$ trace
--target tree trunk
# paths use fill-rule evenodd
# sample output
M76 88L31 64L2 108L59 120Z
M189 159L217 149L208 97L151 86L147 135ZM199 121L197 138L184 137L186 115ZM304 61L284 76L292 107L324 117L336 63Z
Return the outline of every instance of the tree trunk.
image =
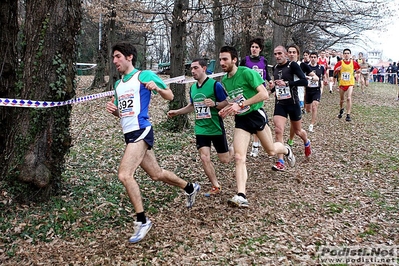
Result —
M189 0L176 0L175 2L174 9L172 15L171 42L171 77L176 77L185 74L185 57L184 53L185 49L186 29L186 17L182 14L186 13L189 4ZM187 105L186 95L185 84L171 84L171 89L174 94L174 100L169 103L169 109L177 109ZM181 115L176 117L168 119L172 122L167 124L171 125L170 129L173 131L181 131L185 127L187 127L189 122L187 115Z
M91 88L96 88L103 87L107 84L104 78L105 76L106 65L108 62L108 54L107 37L106 30L102 29L102 34L100 45L97 56L97 60L96 64L97 64L93 81L91 85ZM98 27L103 27L104 23L100 23L102 24Z
M107 25L108 23L107 30L107 52L109 69L109 73L108 90L113 90L115 82L120 78L120 75L117 70L113 63L112 51L112 47L114 44L116 38L115 36L115 32L116 30L115 25L116 13L114 5L115 0L110 0L111 8L110 16Z
M280 25L274 24L273 29L273 37L271 53L273 53L275 47L279 45L283 45L285 48L287 40L286 39L286 31L285 27ZM284 6L277 0L275 0L274 3L275 3L275 7L278 13L280 14L284 14ZM275 64L276 62L274 56L271 56L272 60L272 63ZM280 19L280 20L285 18L282 17L278 18Z
M239 54L240 57L242 58L249 54L250 54L250 45L249 40L253 39L255 37L252 32L252 23L248 23L250 24L248 25L245 24L246 20L248 22L252 21L252 16L251 11L248 7L247 9L243 10L243 18L241 19L242 23L243 21L244 29L242 29L242 37L240 41L242 49L239 50L241 50Z
M18 32L17 16L18 10L18 1L12 0L0 1L0 76L0 98L15 98L15 86L17 79L16 75L18 62L17 57L17 45L16 47ZM6 154L5 149L7 136L10 132L10 127L12 124L15 109L10 107L0 107L0 174L6 171ZM2 179L3 175L1 175L0 180Z
M24 99L55 101L63 101L68 100L75 96L75 88L74 84L75 72L74 65L76 56L76 35L79 30L81 18L81 4L79 0L60 1L46 0L27 0L26 5L26 12L23 35L25 42L22 48L20 69L22 74L18 82L19 86L15 90L16 97ZM16 197L22 200L46 200L59 186L61 174L63 170L64 158L69 149L71 142L69 130L69 122L71 105L49 108L20 108L14 111L12 130L7 134L7 141L4 154L6 164L3 170L2 177L16 188L19 193ZM17 53L12 55L17 58Z
M147 52L147 43L148 39L147 37L147 33L143 33L143 36L139 39L141 40L142 38L143 42L143 58L141 66L141 69L152 69L152 61L150 58L149 67L147 67L147 56L146 58Z
M215 43L216 63L214 72L217 73L221 71L219 60L219 52L221 48L225 45L225 33L223 19L222 6L224 5L218 0L214 0L213 5L213 23L214 25Z

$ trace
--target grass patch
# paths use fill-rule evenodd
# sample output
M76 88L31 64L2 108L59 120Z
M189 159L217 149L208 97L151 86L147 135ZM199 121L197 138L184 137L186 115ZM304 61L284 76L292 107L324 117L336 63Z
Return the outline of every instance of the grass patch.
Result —
M358 235L362 238L364 238L369 236L373 236L377 234L378 234L379 228L380 228L377 224L373 223L370 223L367 227L363 232Z

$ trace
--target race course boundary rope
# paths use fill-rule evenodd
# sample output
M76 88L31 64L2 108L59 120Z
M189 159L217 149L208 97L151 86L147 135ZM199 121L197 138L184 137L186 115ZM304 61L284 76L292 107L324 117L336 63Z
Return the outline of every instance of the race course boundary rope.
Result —
M0 106L13 107L38 108L47 108L63 106L72 104L81 103L101 98L112 96L114 95L114 90L80 97L79 97L65 101L44 101L32 100L18 99L4 98L0 98ZM163 80L165 84L178 83L183 84L192 83L196 81L192 78L187 79L185 75L167 79ZM222 72L220 73L216 73L207 76L211 78L221 76L226 73Z

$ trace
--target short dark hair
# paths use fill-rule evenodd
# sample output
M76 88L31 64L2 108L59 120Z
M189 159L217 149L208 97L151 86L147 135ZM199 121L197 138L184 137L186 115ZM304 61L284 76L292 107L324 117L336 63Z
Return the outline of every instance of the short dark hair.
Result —
M112 53L116 52L114 51L118 51L120 52L126 57L132 55L133 55L132 61L132 65L135 66L137 59L137 51L135 47L130 43L125 41L123 41L115 44L112 48Z
M351 50L349 48L345 48L343 51L344 54L346 50L347 51L351 54Z
M310 55L314 55L318 56L318 53L315 51L314 51L310 53Z
M303 52L303 56L305 53L310 55L311 54L309 50L304 50Z
M263 51L264 47L264 42L263 38L259 37L256 37L254 38L249 42L251 46L254 42L255 43L261 48L259 49Z
M206 59L202 58L196 58L191 61L193 62L197 62L201 65L199 66L205 67L207 66L207 62Z
M223 46L222 48L221 46L220 53L224 53L225 52L230 53L232 61L234 59L238 59L238 53L236 49L234 47L230 46Z

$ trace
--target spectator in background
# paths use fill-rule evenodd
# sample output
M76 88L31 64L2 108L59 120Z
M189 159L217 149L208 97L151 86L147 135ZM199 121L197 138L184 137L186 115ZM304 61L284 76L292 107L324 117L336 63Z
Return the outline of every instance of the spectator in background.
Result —
M376 67L372 67L372 72L371 70L373 78L373 82L377 82L378 80L378 68Z
M384 82L385 80L385 74L386 72L384 66L381 66L379 70L378 71L378 82Z
M399 61L398 61L396 66L397 70L396 75L397 73L396 77L397 81L396 80L396 84L399 84Z
M393 83L391 84L397 84L397 75L398 67L396 63L397 62L393 62L392 68L393 78Z
M387 81L391 84L393 84L393 77L392 73L393 73L392 63L389 63L389 65L386 70L386 73L388 73Z

